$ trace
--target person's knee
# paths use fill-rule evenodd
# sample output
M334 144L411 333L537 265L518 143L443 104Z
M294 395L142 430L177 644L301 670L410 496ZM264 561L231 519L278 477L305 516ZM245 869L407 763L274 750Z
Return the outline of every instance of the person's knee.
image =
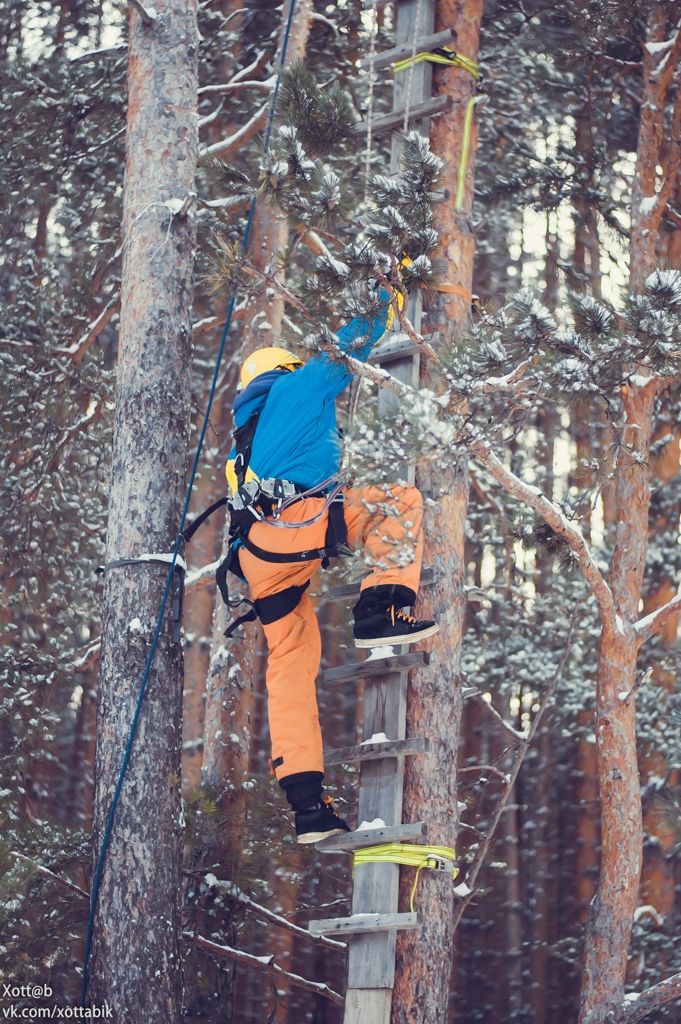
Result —
M395 485L392 489L396 499L402 509L423 511L423 497L419 489L413 485Z

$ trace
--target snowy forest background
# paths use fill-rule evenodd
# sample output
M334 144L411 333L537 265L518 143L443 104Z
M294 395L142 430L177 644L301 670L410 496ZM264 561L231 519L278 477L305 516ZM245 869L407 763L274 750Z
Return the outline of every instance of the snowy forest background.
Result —
M49 982L65 1002L77 1001L89 888L101 585L94 569L104 558L118 327L125 130L126 3L2 1L0 5L2 306L2 623L4 635L0 713L0 964L3 980ZM641 113L643 46L652 7L668 18L670 46L647 52L671 69L666 128L659 155L674 188L655 230L656 263L664 273L647 296L657 318L645 351L672 383L657 394L650 463L652 490L642 612L658 608L678 590L681 411L677 367L681 281L668 271L681 266L681 182L678 171L679 48L671 31L679 13L672 2L487 0L479 40L485 99L480 105L472 225L476 239L469 341L450 355L453 373L505 373L505 355L536 355L535 387L515 401L469 389L475 415L494 425L497 454L518 476L543 488L582 529L599 565L610 561L616 524L611 468L616 442L610 412L617 371L592 373L555 339L557 327L576 330L587 343L614 335L603 319L615 307L624 339L641 327L627 298L632 196ZM536 520L473 461L466 531L466 585L471 588L462 653L462 682L481 693L465 704L459 752L460 856L471 864L489 826L521 742L560 659L572 623L571 646L550 704L520 770L478 880L479 890L459 922L452 962L449 1021L560 1023L577 1019L584 930L598 879L600 823L593 725L598 626L588 586ZM190 546L186 601L182 787L186 825L183 928L256 955L272 954L286 971L344 990L344 952L272 922L260 906L305 928L309 917L349 914L349 863L295 847L288 812L269 772L264 687L264 647L255 629L227 657L214 624L215 588L206 567L220 556L224 524L218 515ZM196 203L197 243L191 395L194 422L203 412L237 242L259 162L282 9L260 0L207 0L199 5L200 156ZM677 618L641 649L636 724L645 829L642 884L628 961L627 988L638 992L681 970L678 938L681 817ZM213 959L186 940L185 1019L209 1022L338 1022L342 1011L331 999L281 981L276 986L248 966ZM300 344L296 306L281 303L281 332L262 310L269 297L258 280L238 307L192 508L196 512L223 494L231 411L242 344ZM362 1L313 2L304 59L315 81L346 90L353 120L366 114L370 81L357 62L369 53L372 21ZM319 690L320 715L328 744L338 748L356 742L358 706L354 689ZM347 661L349 606L319 599L326 667ZM365 139L340 142L332 163L344 186L362 199ZM267 261L288 244L262 217L252 247ZM353 772L332 768L326 778L354 822ZM287 287L304 295L313 248L303 259L287 252ZM373 389L365 384L355 429L361 458L375 402ZM373 88L376 114L391 109L392 78L383 70ZM394 46L392 9L379 7L376 49ZM216 679L233 691L229 729L215 704ZM390 147L384 136L373 141L372 171L386 174ZM673 1002L648 1018L659 1023L681 1019ZM325 575L321 591L346 579L347 566Z

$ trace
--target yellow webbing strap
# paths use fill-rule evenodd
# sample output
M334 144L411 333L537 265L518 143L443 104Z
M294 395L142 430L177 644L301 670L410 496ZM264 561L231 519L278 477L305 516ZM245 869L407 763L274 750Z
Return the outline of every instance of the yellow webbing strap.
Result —
M467 103L464 119L461 153L457 175L457 187L455 201L455 208L458 210L462 209L465 192L466 178L468 166L472 124L474 109L477 103L484 98L479 94L470 98Z
M453 879L458 876L459 870L455 862L456 858L455 850L449 847L436 845L426 845L420 846L409 844L391 843L358 849L354 852L353 869L364 864L393 863L416 868L416 873L410 895L410 910L414 913L414 900L420 873L423 868L447 871Z
M478 81L481 76L477 63L470 59L446 46L442 46L429 51L421 52L394 62L391 66L392 73L398 73L406 70L411 66L423 62L429 62L449 66L459 67L469 72Z

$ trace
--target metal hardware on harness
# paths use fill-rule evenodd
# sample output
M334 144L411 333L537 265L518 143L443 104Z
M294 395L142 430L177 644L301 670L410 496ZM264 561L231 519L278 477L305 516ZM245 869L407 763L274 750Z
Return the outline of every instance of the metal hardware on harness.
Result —
M254 507L260 491L260 481L252 480L241 485L238 490L229 501L230 507L235 511L242 511L247 510L253 514L254 518L261 520L262 514Z
M292 497L299 493L294 483L288 480L277 478L268 478L260 480L260 490L264 495L277 501L282 501Z

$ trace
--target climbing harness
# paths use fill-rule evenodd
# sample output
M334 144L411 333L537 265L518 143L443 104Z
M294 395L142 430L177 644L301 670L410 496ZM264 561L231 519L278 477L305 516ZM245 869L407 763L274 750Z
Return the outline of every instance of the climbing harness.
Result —
M320 560L323 568L328 568L331 559L352 553L347 544L347 530L343 513L343 489L350 477L345 471L334 475L307 490L291 481L275 478L246 480L254 437L262 410L258 410L234 432L235 456L232 466L237 487L231 497L223 497L201 513L183 532L183 542L188 543L201 525L219 508L227 506L230 518L228 552L216 570L216 582L223 601L230 610L242 604L248 604L250 610L230 623L223 634L230 639L237 628L245 622L259 619L264 624L275 622L296 608L308 584L288 587L274 594L253 601L245 597L231 599L229 595L228 572L244 579L239 560L239 551L242 547L261 560L273 563L288 564ZM269 551L254 543L249 537L250 529L256 521L273 528L298 530L316 524L328 512L328 523L323 547L283 553ZM293 504L310 497L324 498L324 502L317 513L305 520L288 522L281 518L283 512Z
M391 863L417 868L410 894L410 910L414 913L414 901L421 871L425 868L449 873L453 880L459 875L455 849L446 846L434 845L419 846L403 843L391 843L356 849L353 858L353 872L358 867L366 864Z
M219 374L236 303L236 292L232 292L228 306L215 363L208 400L193 460L181 513L179 527L169 565L156 623L150 644L126 744L103 832L93 876L83 961L81 1004L86 1007L89 985L89 965L94 933L94 923L106 856L112 834L115 815L138 728L147 687L158 646L166 609L175 577L187 514L219 378ZM275 110L280 88L297 0L291 0L282 41L281 51L264 138L264 149L268 148L272 130ZM242 255L246 254L254 219L257 197L253 196L247 217L241 247Z

